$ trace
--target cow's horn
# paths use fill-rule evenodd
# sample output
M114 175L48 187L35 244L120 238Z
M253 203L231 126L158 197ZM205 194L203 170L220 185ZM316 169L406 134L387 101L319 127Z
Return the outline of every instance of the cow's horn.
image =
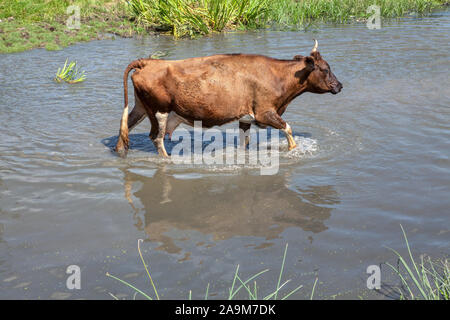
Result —
M316 52L318 47L318 41L315 39L314 38L315 43L313 48L312 51L312 52Z

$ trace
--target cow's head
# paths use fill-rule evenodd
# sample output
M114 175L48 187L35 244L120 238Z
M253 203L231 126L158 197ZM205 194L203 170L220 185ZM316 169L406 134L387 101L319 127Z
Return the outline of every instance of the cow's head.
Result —
M329 64L322 58L320 54L317 50L318 46L317 40L315 40L315 44L310 54L311 55L307 57L299 56L294 57L295 60L304 60L306 70L311 70L306 79L306 91L314 93L324 93L331 92L332 94L336 94L340 92L343 87L343 85L338 81L336 77L331 71Z

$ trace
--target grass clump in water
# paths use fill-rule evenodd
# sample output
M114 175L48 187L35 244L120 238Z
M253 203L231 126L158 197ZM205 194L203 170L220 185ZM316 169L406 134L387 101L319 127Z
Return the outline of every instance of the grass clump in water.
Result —
M258 291L258 287L255 279L261 275L269 271L269 269L262 270L245 280L239 275L239 265L237 265L232 282L231 286L228 290L228 295L227 299L231 300L236 297L238 293L242 291L248 294L247 298L250 300L255 300L262 299L266 300L273 299L275 300L279 298L279 294L282 288L290 282L291 280L284 281L283 284L281 281L284 269L285 259L286 258L288 245L286 244L282 262L281 268L275 290L269 294L263 295ZM153 297L124 280L123 280L106 272L106 276L110 277L129 287L135 291L135 298L136 294L140 294L149 300L160 299L159 295L146 263L141 253L140 244L143 240L139 238L138 243L138 250L140 257L145 269L153 289L154 295ZM280 300L285 300L304 286L300 285L283 296ZM316 285L318 280L316 277L310 297L311 301L313 298ZM210 284L208 283L204 298L206 301L209 297L209 288ZM192 300L192 291L190 289L187 299ZM119 299L111 293L109 294L115 299Z
M450 300L450 263L447 259L443 260L433 261L429 256L427 259L421 254L420 261L416 261L413 257L406 234L402 226L401 227L406 244L408 253L408 258L404 258L400 253L393 249L389 248L398 257L398 262L397 266L387 263L400 278L403 288L397 288L400 294L400 299L404 300L411 299L438 300Z
M54 79L57 82L66 82L72 84L81 82L85 80L86 78L85 72L83 71L80 72L79 68L77 66L77 62L75 61L71 61L68 65L68 60L67 58L64 65L62 68L58 68L58 70Z

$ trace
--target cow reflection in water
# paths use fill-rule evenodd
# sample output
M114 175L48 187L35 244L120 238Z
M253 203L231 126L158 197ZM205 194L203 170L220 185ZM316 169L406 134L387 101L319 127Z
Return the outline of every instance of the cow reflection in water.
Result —
M172 237L166 234L172 230L186 231L194 230L207 235L212 235L214 241L240 236L262 237L268 240L277 238L286 228L297 227L316 234L327 229L324 223L330 216L333 205L339 203L336 192L332 186L313 186L302 189L291 190L287 185L286 177L281 174L270 176L259 176L247 174L234 175L206 176L199 179L180 179L173 176L166 167L160 167L151 178L123 169L125 176L125 196L135 212L134 217L138 230L145 230L149 240L162 243L159 249L172 253L179 253L182 249L177 247ZM142 210L144 219L139 215ZM137 187L137 191L132 190Z

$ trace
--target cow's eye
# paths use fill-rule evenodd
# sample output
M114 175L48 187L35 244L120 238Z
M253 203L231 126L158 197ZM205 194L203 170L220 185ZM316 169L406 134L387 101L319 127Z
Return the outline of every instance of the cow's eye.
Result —
M328 74L329 72L326 68L324 71L325 74Z

